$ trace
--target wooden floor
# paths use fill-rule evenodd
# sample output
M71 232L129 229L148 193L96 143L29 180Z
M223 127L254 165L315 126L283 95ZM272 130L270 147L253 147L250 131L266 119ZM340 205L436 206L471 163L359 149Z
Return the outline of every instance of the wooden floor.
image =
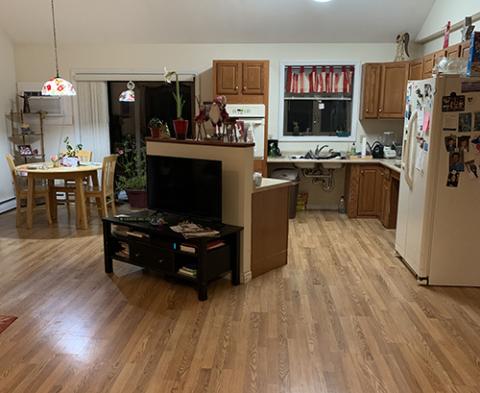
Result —
M393 231L384 231L376 220L348 220L333 213L302 213L291 225L289 265L238 287L231 287L226 279L213 284L208 302L198 302L193 288L168 282L117 262L116 273L110 277L103 272L102 242L98 220L91 231L78 231L61 216L59 226L43 229L42 214L36 217L33 230L16 230L13 214L0 216L0 314L11 314L19 317L0 337L0 392L16 393L21 392L254 392L265 393L292 392L480 393L480 289L428 288L418 286L410 273L393 255Z

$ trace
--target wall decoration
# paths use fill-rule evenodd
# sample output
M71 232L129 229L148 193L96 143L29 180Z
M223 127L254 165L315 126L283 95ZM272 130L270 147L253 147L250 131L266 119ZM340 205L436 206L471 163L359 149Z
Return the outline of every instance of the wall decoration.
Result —
M442 99L442 112L461 112L465 110L465 96L463 95L457 96L455 92L453 92L448 96L443 96Z
M454 171L458 172L462 172L465 170L464 159L464 152L457 149L457 150L449 154L449 170L450 172Z
M446 186L449 187L454 187L454 188L458 187L459 175L459 173L455 171L450 171L448 175L447 182Z
M408 59L410 57L408 47L410 38L409 33L405 32L405 33L398 34L396 37L396 53L394 61L404 61Z
M458 139L458 147L459 151L469 152L469 148L470 136L459 136Z
M458 131L461 132L468 132L472 131L472 113L468 112L466 113L460 113L459 116L459 120Z
M445 145L447 152L452 153L456 150L457 146L457 137L454 135L450 135L445 137Z
M474 115L474 120L473 131L480 131L480 112L475 112Z

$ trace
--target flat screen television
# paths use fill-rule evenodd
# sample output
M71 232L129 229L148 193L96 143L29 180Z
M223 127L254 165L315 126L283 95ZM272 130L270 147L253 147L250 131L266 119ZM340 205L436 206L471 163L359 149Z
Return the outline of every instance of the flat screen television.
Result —
M209 220L218 222L222 221L222 161L160 156L147 156L147 182L148 204L149 209L170 213L182 216Z

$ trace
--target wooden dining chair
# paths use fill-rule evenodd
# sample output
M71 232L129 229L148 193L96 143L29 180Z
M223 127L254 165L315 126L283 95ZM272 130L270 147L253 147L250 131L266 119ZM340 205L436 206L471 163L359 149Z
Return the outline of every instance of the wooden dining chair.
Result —
M70 213L70 203L75 202L75 182L71 180L64 180L64 187L71 187L73 192L64 192L64 199L60 199L59 197L61 194L56 196L57 204L65 203L68 213ZM88 150L82 150L77 151L76 155L80 162L91 162L93 157L93 152ZM86 179L87 183L89 179Z
M111 205L113 215L116 215L114 179L117 155L111 155L104 157L102 164L101 184L98 186L93 185L86 190L85 194L87 202L89 202L91 198L95 198L100 217L104 218L108 216L108 205Z
M7 153L6 158L11 173L14 186L15 190L16 202L16 224L18 228L21 224L21 217L25 210L22 210L22 201L26 202L28 195L28 190L21 178L17 173L15 165L13 156ZM37 198L42 198L45 200L45 204L48 223L52 225L52 220L51 215L49 193L48 186L44 185L36 185L35 188L33 198L34 196L34 204Z

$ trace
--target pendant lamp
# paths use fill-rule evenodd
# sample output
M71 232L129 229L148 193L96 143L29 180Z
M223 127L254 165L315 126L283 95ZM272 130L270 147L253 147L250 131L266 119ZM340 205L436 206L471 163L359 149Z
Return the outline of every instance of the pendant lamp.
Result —
M44 83L42 90L42 95L47 96L75 96L76 92L72 84L68 81L60 77L59 71L58 58L57 38L56 33L56 24L55 17L54 0L51 0L51 5L53 28L53 38L55 58L56 72L56 76Z
M135 93L134 88L135 90L135 84L131 81L130 80L127 84L127 90L124 91L120 94L119 99L120 102L135 102Z

